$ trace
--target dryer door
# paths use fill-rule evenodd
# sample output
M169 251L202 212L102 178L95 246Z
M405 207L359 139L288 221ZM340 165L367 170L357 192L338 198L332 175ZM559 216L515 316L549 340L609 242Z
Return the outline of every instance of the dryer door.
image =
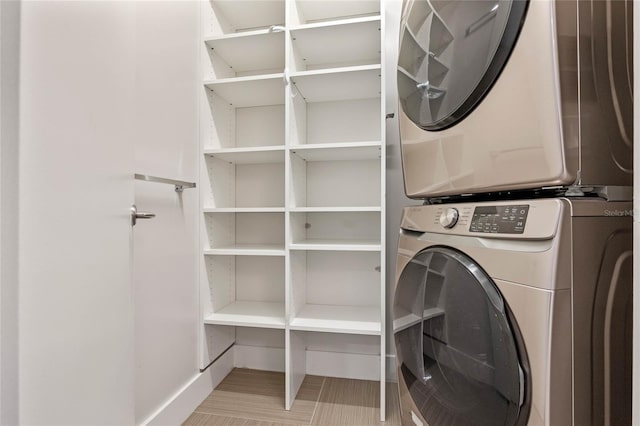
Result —
M525 17L528 0L411 0L406 2L403 16L397 74L400 103L407 116L421 128L432 131L441 130L453 125L468 115L483 98L497 79L512 52Z
M401 400L403 389L408 391L412 403L410 408L403 404L403 410L418 410L408 416L423 418L429 425L515 425L526 424L529 412L530 387L528 377L528 363L519 330L501 294L491 279L472 259L454 249L443 247L430 247L417 254L406 266L398 278L393 307L393 324L397 355L398 375L401 382Z

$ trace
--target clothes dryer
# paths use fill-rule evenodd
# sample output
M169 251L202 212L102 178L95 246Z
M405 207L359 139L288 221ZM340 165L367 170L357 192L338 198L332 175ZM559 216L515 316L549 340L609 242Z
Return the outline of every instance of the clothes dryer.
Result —
M633 67L632 0L404 0L397 74L402 157L406 194L412 198L428 198L462 194L496 192L549 187L578 192L602 191L600 187L632 186L632 85Z
M613 203L596 199L575 201L564 198L419 206L404 208L398 251L396 281L392 313L403 424L432 425L560 425L631 424L632 285L632 234L631 203Z

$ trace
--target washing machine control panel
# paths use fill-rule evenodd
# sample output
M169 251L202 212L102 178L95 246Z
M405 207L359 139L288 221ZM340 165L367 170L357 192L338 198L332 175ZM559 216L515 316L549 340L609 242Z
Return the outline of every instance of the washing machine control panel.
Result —
M511 205L489 206L475 206L469 229L470 232L489 233L518 234L524 233L526 223L529 209L529 205Z

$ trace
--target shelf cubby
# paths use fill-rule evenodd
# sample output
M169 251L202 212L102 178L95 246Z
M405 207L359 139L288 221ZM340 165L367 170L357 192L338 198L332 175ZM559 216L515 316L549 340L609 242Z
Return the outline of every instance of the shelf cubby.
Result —
M321 102L307 102L299 95L290 100L292 108L295 112L290 119L290 138L289 143L293 146L320 144L332 144L360 142L381 144L381 115L379 98Z
M351 19L357 17L380 15L380 2L367 0L324 0L320 1L306 0L292 0L289 18L290 25L297 26L312 23L331 21L343 19Z
M205 251L206 255L222 254L247 255L284 256L285 244L284 245L285 225L284 213L248 212L217 212L213 213L205 213L205 225L208 239Z
M204 323L214 325L239 326L269 328L284 328L285 320L284 297L285 264L284 257L254 256L220 256L205 256L206 271L211 297L211 311L205 313Z
M290 246L291 250L330 250L353 251L377 251L381 250L380 235L380 212L367 212L291 212L291 230L292 240Z
M286 332L288 336L290 358L290 372L287 377L290 395L295 396L299 389L302 382L307 374L313 375L375 381L384 381L384 377L380 370L385 361L384 347L379 336L330 333L311 331L290 330ZM384 417L384 406L381 412L381 417Z
M379 98L381 93L381 69L379 64L367 65L298 72L291 74L291 79L299 94L308 102L323 102L364 99Z
M284 207L284 156L283 152L277 162L261 163L234 163L209 155L204 155L206 180L202 184L208 187L203 200L204 207L209 209L220 208L279 208Z
M207 4L203 2L202 13L202 33L207 37L218 35L237 33L262 29L267 29L275 25L285 26L285 0L210 0Z
M258 30L249 32L208 37L204 41L209 60L205 64L205 78L211 80L217 79L282 73L285 67L285 32L275 32L268 30Z
M292 42L292 72L296 72L332 68L342 68L350 66L380 64L381 59L380 36L380 16L370 16L334 22L327 22L305 25L293 28L290 31Z
M295 251L290 254L293 298L293 310L290 321L290 329L301 331L315 331L369 335L381 335L380 295L378 285L380 278L380 253L366 252L332 251Z
M284 104L264 105L257 106L239 107L232 105L226 100L219 96L212 90L204 89L206 94L202 102L204 112L201 119L201 138L203 142L204 153L213 150L252 148L263 150L269 147L283 147L285 143L285 109Z
M285 331L281 329L271 329L251 327L235 327L234 362L235 367L240 368L245 368L257 370L276 371L285 372Z
M363 207L373 208L381 206L381 173L380 158L340 159L341 149L333 150L303 150L291 152L291 187L290 208L311 207ZM327 157L318 157L318 161L313 157L321 154Z

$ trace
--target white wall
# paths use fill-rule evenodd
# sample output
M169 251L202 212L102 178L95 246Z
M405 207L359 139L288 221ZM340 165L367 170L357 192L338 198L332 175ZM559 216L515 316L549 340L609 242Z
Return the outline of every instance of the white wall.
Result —
M387 304L386 308L387 316L387 352L390 357L395 358L395 348L393 339L392 320L392 302L394 293L397 246L402 208L409 205L422 204L418 201L409 199L405 196L400 155L398 117L397 86L396 73L399 38L399 29L402 0L385 0L386 26L386 41L385 45L386 65L386 113L394 113L394 118L386 119L386 150L387 156L386 187L386 233L387 249L386 254ZM395 381L395 370L392 370L389 379Z
M17 257L18 241L18 125L19 93L18 87L19 59L18 51L20 2L16 1L1 1L0 6L0 425L18 424L18 261Z
M199 316L197 287L198 259L197 233L198 209L198 189L186 189L180 196L171 185L137 181L135 185L135 202L139 209L158 214L155 219L139 222L134 228L134 252L135 336L135 418L138 425L151 416L198 374L198 339ZM154 1L136 3L136 97L134 161L136 173L196 182L198 175L198 57L199 53L198 24L199 3L192 1Z

